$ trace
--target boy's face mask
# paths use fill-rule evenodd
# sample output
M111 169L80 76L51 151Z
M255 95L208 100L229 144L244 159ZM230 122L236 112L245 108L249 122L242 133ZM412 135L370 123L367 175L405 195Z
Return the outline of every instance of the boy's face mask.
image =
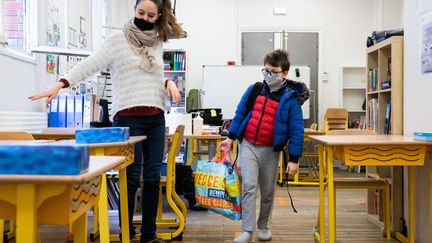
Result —
M279 73L269 71L269 70L265 68L262 70L265 83L266 83L270 90L270 92L273 92L278 90L284 86L285 78L282 78L281 76L282 72L277 72Z

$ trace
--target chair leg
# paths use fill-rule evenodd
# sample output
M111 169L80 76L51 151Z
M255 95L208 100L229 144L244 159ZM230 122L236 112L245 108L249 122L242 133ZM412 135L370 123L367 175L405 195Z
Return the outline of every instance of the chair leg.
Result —
M384 191L385 195L385 201L384 220L384 227L386 234L386 238L389 242L391 240L390 221L390 186L388 182L386 182L386 187Z

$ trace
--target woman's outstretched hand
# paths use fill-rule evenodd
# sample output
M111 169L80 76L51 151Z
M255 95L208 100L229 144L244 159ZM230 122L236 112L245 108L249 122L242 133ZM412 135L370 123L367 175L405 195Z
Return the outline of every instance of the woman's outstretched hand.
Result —
M32 100L32 101L40 99L46 97L45 103L48 104L50 103L53 98L57 96L58 92L64 87L64 83L62 82L56 82L51 88L47 90L34 95L28 97L28 99Z

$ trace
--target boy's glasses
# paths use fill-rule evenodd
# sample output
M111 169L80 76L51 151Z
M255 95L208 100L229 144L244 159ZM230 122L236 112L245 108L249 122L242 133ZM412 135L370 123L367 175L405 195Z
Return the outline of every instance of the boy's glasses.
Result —
M275 72L269 71L268 69L264 68L262 70L263 75L266 76L272 76L270 77L275 78L279 75L278 74L282 72L283 71Z

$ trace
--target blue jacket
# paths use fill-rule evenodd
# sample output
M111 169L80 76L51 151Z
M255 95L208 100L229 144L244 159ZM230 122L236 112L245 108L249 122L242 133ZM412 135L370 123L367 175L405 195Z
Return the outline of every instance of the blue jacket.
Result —
M282 95L280 98L276 114L274 125L274 137L273 152L282 151L286 143L288 142L289 157L291 162L297 162L302 155L304 136L304 127L302 111L298 99L300 94L295 90L286 86ZM251 117L252 111L253 110L247 111L246 104L250 93L254 85L250 85L243 95L238 106L229 128L229 133L228 137L234 140L237 139L242 139L244 131Z

